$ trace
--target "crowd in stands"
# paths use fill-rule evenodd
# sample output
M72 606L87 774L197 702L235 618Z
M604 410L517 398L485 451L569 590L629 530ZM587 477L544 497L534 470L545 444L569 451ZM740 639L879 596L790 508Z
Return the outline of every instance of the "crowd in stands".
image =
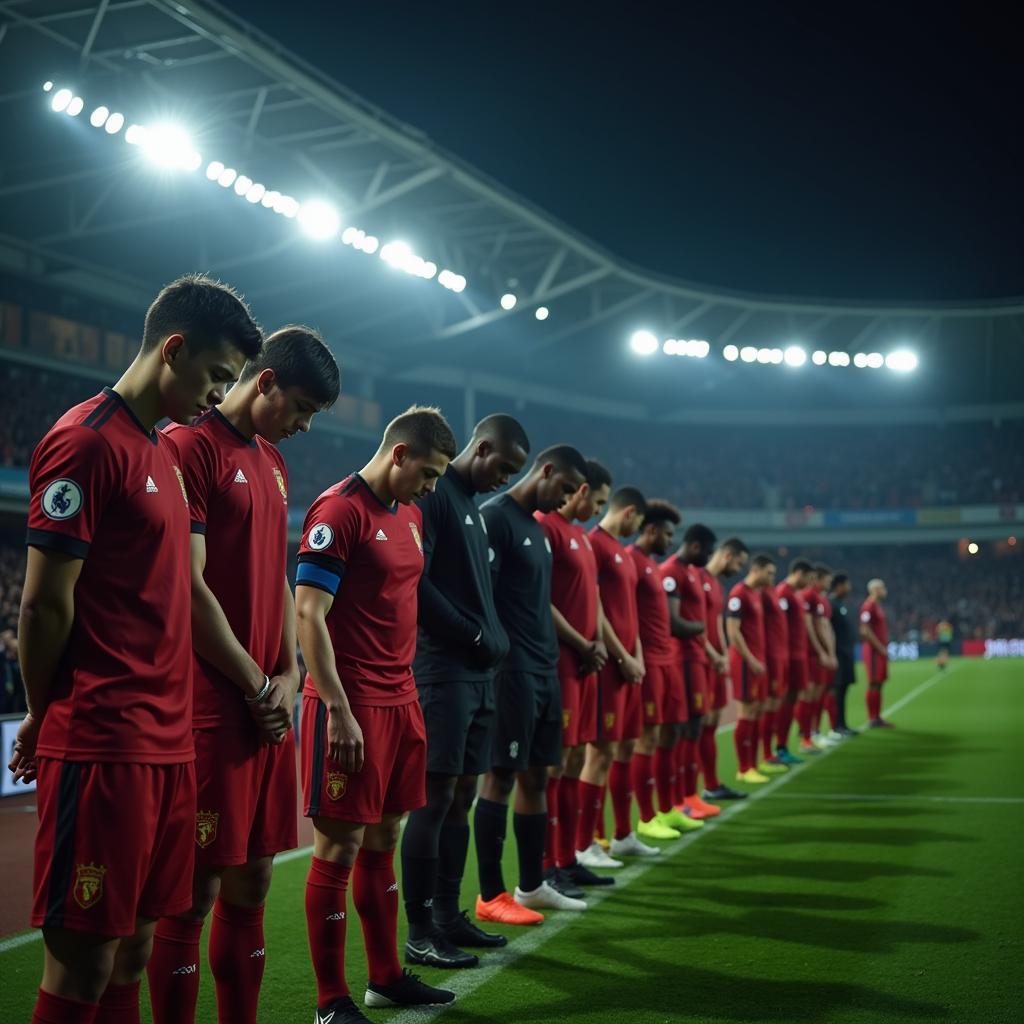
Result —
M25 562L25 549L12 543L0 543L0 714L24 711L24 695L18 663L17 624Z

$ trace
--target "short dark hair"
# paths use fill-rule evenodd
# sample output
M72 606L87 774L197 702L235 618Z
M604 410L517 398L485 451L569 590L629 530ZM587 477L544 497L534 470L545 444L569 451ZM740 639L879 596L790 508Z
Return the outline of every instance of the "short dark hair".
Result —
M604 486L611 487L612 481L612 477L610 471L601 463L594 459L586 459L586 481L592 491L597 490Z
M473 438L480 440L486 439L504 445L521 448L527 455L530 450L530 443L525 430L518 420L508 414L491 414L478 422L473 431Z
M438 408L414 405L392 420L386 427L382 442L382 448L391 448L400 443L407 444L414 456L422 457L436 451L451 459L455 457L457 450L456 440L450 426Z
M647 506L646 500L640 490L634 486L627 485L617 489L612 495L609 504L611 509L620 510L633 506L641 515L645 514Z
M808 573L814 571L814 567L811 562L804 558L796 558L789 565L789 575L800 573Z
M659 525L668 522L678 526L682 521L682 515L678 509L667 501L660 499L651 499L646 502L646 509L641 524L641 530L648 525Z
M832 575L832 571L830 567L823 563L818 563L813 566L813 572L820 577Z
M688 527L683 536L683 543L696 543L700 545L702 550L710 552L713 549L717 539L715 534L707 525L700 523L695 523Z
M239 379L243 381L251 379L267 369L274 370L276 383L282 388L298 386L322 407L329 407L336 401L340 391L340 370L333 355L318 332L311 328L297 325L289 325L276 331L267 338L260 353L245 364Z
M728 551L734 555L749 554L749 548L739 537L730 537L720 543L719 548Z
M214 348L226 339L249 359L253 359L259 354L263 341L263 334L244 301L230 286L200 274L190 274L177 279L163 288L148 309L145 318L142 346L144 350L152 350L170 335L180 333L194 352Z
M587 464L585 459L577 449L569 445L563 444L558 444L549 447L538 453L534 463L534 469L538 468L550 463L556 466L559 470L566 471L570 470L575 472L586 480L587 476Z
M765 553L759 553L754 555L751 561L751 568L763 568L772 565L776 565L775 560L772 556Z
M844 572L838 572L832 575L832 585L833 589L849 581L849 576Z

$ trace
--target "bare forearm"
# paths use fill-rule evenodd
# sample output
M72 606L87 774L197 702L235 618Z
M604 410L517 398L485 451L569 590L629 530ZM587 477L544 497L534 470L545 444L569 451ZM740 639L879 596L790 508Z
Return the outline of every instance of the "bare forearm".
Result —
M284 587L284 609L281 646L276 665L276 674L298 677L297 642L296 621L294 600L289 586L286 581Z
M592 641L588 640L572 626L556 606L552 604L551 608L554 625L559 640L580 654L586 653Z
M74 601L70 599L65 603L23 603L18 622L19 662L25 688L28 711L37 719L43 716L50 700L53 678L68 641L74 620Z
M256 696L262 689L265 682L265 674L235 637L223 609L205 582L199 583L193 578L192 595L192 645L195 652L225 676L247 696Z
M884 655L887 654L886 648L884 647L871 627L867 625L862 625L860 630L862 638L879 653Z
M298 636L306 666L318 695L331 712L350 710L349 703L337 670L337 665L329 632L324 618L308 617L299 614L297 618Z
M814 655L820 659L827 656L821 644L821 641L814 620L809 616L805 616L805 624L809 642L813 650Z
M630 652L625 647L619 639L609 621L605 618L602 623L602 637L607 648L611 656L615 661L620 662L625 658L630 656Z

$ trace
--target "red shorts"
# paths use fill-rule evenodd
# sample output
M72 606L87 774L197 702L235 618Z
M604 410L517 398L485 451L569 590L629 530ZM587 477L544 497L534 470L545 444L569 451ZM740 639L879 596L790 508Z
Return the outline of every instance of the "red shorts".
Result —
M137 920L179 915L191 907L194 863L195 767L193 763L159 765L62 761L40 756L37 791L39 825L35 842L34 897L31 922L34 927L66 928L103 936L122 937L135 933Z
M862 644L862 655L866 668L869 685L880 685L888 680L888 658L880 654L869 644Z
M642 684L629 683L623 680L614 664L610 663L598 674L597 697L598 708L597 729L597 740L604 741L630 740L639 738L643 730Z
M807 660L803 658L790 657L788 661L788 675L789 685L788 692L790 696L795 698L809 686L809 668Z
M730 676L732 680L734 698L741 703L757 703L767 699L769 686L769 676L767 672L755 676L750 670L746 662L735 648L731 648L729 653L730 665Z
M345 774L327 755L327 708L318 697L304 694L300 723L300 743L305 816L321 816L354 823L374 824L380 822L384 814L399 814L425 805L425 788L427 741L421 706L417 700L398 706L353 706L352 711L362 730L364 742L364 763L359 773Z
M596 673L585 676L579 675L579 660L576 653L561 645L557 669L560 684L562 711L562 743L565 748L575 747L587 742L592 742L596 737L596 695L592 691L596 689Z
M296 804L295 736L291 731L279 745L261 743L255 730L226 727L197 729L193 733L196 747L197 807L195 818L196 863L208 866L238 865L259 858L297 847Z
M687 708L681 666L674 661L662 663L647 663L645 677L642 684L643 721L645 725L655 725L667 723L680 723L687 720Z
M767 659L768 677L768 698L783 698L787 693L789 681L788 674L788 658L780 657L769 654Z
M711 703L712 710L720 710L726 708L729 702L729 676L709 668L710 687L712 692Z
M706 714L712 709L711 695L711 686L709 676L709 666L703 662L689 661L684 660L681 667L683 676L685 693L687 705L687 720L701 717Z

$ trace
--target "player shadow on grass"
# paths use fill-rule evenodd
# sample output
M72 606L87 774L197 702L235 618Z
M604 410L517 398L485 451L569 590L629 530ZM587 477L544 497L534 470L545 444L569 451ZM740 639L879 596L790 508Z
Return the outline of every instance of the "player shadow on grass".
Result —
M707 950L711 957L725 959L723 972L697 968L670 958L662 959L638 954L634 945L624 950L613 940L592 945L588 938L588 954L608 952L608 970L582 968L570 960L535 954L521 968L542 980L546 996L538 1006L518 1005L509 1020L537 1024L600 1020L615 1024L661 1024L678 1021L713 1022L787 1022L827 1024L834 1012L847 1020L851 1010L875 1014L880 1021L953 1020L950 1010L940 1004L886 994L859 984L798 979L783 980L743 977L747 966L725 951ZM456 1009L450 1016L468 1024L495 1020L493 1012L481 1015ZM560 988L565 995L548 997L552 988ZM650 942L650 932L636 935Z
M750 831L764 837L770 845L784 844L788 850L805 843L815 844L874 845L885 847L904 847L950 843L955 844L974 844L982 841L978 836L947 832L930 829L896 828L888 826L880 828L858 828L847 826L841 828L817 827L779 823L757 822Z

